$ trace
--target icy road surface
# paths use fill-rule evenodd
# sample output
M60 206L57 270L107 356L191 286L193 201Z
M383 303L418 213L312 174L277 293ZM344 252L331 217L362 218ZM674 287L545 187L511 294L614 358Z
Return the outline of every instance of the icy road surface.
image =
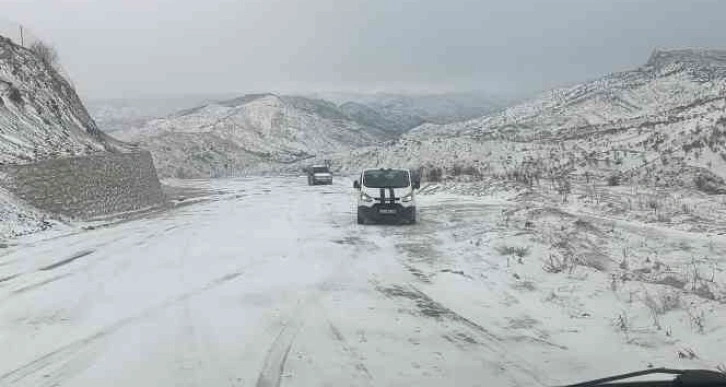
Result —
M209 183L234 195L133 222L18 246L0 258L0 381L1 386L210 386L345 385L479 385L537 384L534 370L506 350L507 344L474 321L439 302L407 268L408 255L417 245L418 226L359 226L353 224L351 191L342 179L333 187L307 187L303 179L251 179ZM414 251L425 261L432 252L423 248ZM430 214L421 212L421 222L425 224Z
M21 239L19 243L0 252L0 386L335 386L548 385L642 367L645 363L621 363L612 355L626 353L619 334L609 326L613 316L589 308L589 320L572 320L574 306L558 307L551 297L575 290L587 295L587 281L569 290L556 275L551 283L513 280L507 259L484 252L499 239L490 219L495 219L508 204L493 198L469 198L441 195L419 196L420 222L413 226L359 226L354 223L353 191L348 180L338 179L335 186L307 187L304 178L256 178L190 183L219 193L216 199L132 221L63 236ZM648 350L631 350L627 355L644 361L651 359ZM539 263L534 263L531 276L542 272ZM476 247L464 237L475 235ZM607 369L608 360L620 368Z

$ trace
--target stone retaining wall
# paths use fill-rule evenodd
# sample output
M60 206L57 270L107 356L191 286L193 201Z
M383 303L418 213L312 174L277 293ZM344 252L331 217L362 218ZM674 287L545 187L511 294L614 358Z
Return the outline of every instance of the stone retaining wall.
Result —
M0 185L7 189L19 198L42 210L80 219L87 219L95 217L137 210L162 205L165 201L150 152L137 152L135 153L107 153L96 155L57 159L22 165L0 165Z

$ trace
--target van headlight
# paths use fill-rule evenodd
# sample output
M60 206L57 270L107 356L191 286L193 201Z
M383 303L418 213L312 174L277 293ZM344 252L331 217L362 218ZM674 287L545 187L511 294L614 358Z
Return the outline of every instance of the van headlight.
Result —
M401 201L404 202L411 202L413 199L413 193L409 193L401 198Z
M368 195L364 192L361 192L361 197L360 195L361 200L365 202L369 202L373 201L373 198Z

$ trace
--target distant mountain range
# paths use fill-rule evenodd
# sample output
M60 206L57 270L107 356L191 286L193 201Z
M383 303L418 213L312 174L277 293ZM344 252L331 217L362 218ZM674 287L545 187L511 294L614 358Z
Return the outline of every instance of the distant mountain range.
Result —
M136 143L152 152L158 169L163 176L186 177L224 176L275 169L275 166L290 164L325 154L376 144L394 138L390 132L353 120L333 103L321 100L296 96L283 96L271 94L256 94L208 104L181 111L169 117L151 121L139 128L115 132L119 138Z
M222 100L231 99L237 95L228 94L214 94L206 95L195 95L153 96L130 98L119 98L89 99L85 101L86 107L99 128L105 132L111 132L144 126L149 121L171 115L178 111Z
M425 122L441 122L481 115L502 108L504 99L496 103L494 98L461 94L449 94L422 96L409 96L390 94L339 94L329 95L335 103L312 96L297 96L266 94L251 94L234 98L218 99L209 98L197 106L169 114L169 108L192 102L193 97L154 102L148 99L96 102L92 104L96 119L104 128L113 129L114 135L152 150L161 175L183 177L204 177L277 170L297 161L353 149L395 139L407 131ZM155 119L150 118L155 114L166 115ZM154 106L145 106L143 100Z
M403 94L384 93L368 94L344 93L320 93L315 96L338 103L342 109L359 119L384 128L401 133L425 123L443 124L461 121L492 114L512 105L517 99L511 96L499 96L483 93L472 93L411 94Z
M305 98L327 100L337 105L341 112L349 118L362 124L391 132L401 133L425 123L443 124L470 119L493 113L511 105L516 100L512 97L500 97L479 93L454 93L419 95L388 94L322 93L302 94ZM85 103L100 129L107 132L139 127L154 119L164 118L178 111L202 105L234 99L237 95L225 94L212 95L163 96L151 97L105 99L91 99Z

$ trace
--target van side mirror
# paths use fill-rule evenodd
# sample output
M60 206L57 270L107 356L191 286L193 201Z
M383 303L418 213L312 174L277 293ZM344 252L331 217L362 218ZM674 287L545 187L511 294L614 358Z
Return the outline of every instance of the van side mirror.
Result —
M356 189L361 189L361 186L359 181L357 180L355 180L353 184L353 187Z
M421 180L415 180L413 184L413 188L416 189L420 189L421 186L420 181Z

